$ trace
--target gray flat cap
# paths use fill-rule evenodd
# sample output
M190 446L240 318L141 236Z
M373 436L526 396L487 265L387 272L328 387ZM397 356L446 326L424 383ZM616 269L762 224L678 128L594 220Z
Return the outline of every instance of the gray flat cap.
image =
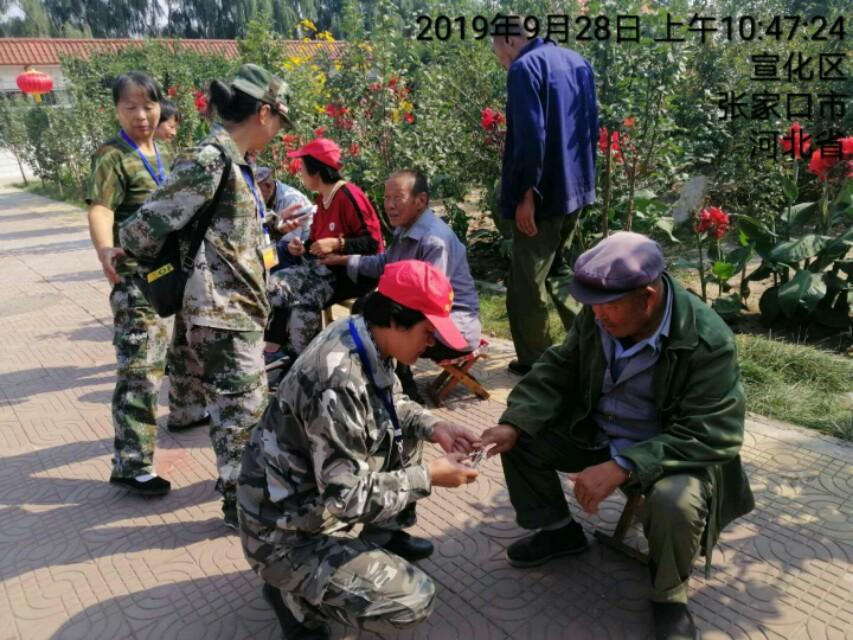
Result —
M617 300L632 291L645 286L659 278L665 268L665 261L660 245L656 242L641 234L630 232L618 232L599 242L596 246L582 254L577 260L574 267L574 277L570 285L570 291L574 298L583 304L603 304Z

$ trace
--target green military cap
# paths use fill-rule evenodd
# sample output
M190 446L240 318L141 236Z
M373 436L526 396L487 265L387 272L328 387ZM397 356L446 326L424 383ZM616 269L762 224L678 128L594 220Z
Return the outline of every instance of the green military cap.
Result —
M287 83L277 76L254 64L242 64L231 84L234 88L271 106L281 115L287 124L291 124L288 114L289 89Z

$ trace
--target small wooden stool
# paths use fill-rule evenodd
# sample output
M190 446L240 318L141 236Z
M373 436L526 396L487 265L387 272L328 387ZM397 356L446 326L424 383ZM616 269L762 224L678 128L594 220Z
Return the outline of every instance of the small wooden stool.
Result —
M627 501L621 515L613 534L609 535L600 530L595 530L594 535L597 540L606 546L644 564L648 564L648 556L632 547L628 546L624 541L626 535L631 526L636 515L639 509L643 504L644 498L642 494L633 493L627 496Z
M471 352L457 358L450 359L436 362L444 370L430 385L430 391L436 406L440 407L442 402L457 384L461 383L481 399L488 399L490 394L473 376L469 371L474 364L481 358L487 358L485 351L489 344L485 339L481 339L478 347Z
M322 322L323 329L334 321L332 310L332 307L336 305L346 308L351 312L354 305L357 299L355 297L338 302L323 309Z

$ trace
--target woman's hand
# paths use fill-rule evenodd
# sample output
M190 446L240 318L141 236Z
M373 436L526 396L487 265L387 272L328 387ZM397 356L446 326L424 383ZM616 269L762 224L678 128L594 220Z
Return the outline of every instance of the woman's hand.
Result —
M338 238L324 238L319 240L314 241L311 246L310 253L315 256L320 257L337 252L341 243Z

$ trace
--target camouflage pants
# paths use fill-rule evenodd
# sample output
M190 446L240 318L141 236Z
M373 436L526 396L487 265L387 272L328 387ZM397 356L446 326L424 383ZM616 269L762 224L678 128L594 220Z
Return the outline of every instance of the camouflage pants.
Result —
M218 487L226 494L235 492L243 450L251 432L262 416L267 401L266 380L262 352L263 344L261 331L234 331L203 326L191 325L186 333L187 346L192 356L186 360L188 373L200 381L206 407L210 415L210 438L216 456L219 479Z
M310 626L316 626L328 620L378 633L392 633L421 623L431 614L435 589L433 582L427 575L401 557L386 551L366 539L345 534L315 535L270 529L246 513L240 508L241 537L244 553L252 568L263 580L280 589L286 603L296 616ZM374 529L394 530L406 528L416 523L415 502L393 518L369 524ZM407 466L422 463L423 441L413 438L404 438L403 453ZM392 460L399 460L394 452Z
M172 340L167 353L166 362L168 368L169 386L169 426L182 426L191 424L199 421L207 415L207 409L203 387L200 379L192 375L191 371L196 371L200 369L197 363L194 364L195 354L187 342L187 325L181 313L177 313L174 319Z
M129 478L151 472L157 433L156 413L158 384L164 373L165 359L168 337L168 322L157 315L131 277L125 277L111 290L110 301L114 324L114 337L117 365L117 378L112 400L112 414L115 431L113 469L111 476Z
M285 350L295 355L301 354L313 338L320 332L321 326L322 310L331 302L334 291L334 276L330 270L315 260L311 260L304 264L283 269L271 275L268 287L269 300L274 309L274 321L286 322L288 343L282 346Z

